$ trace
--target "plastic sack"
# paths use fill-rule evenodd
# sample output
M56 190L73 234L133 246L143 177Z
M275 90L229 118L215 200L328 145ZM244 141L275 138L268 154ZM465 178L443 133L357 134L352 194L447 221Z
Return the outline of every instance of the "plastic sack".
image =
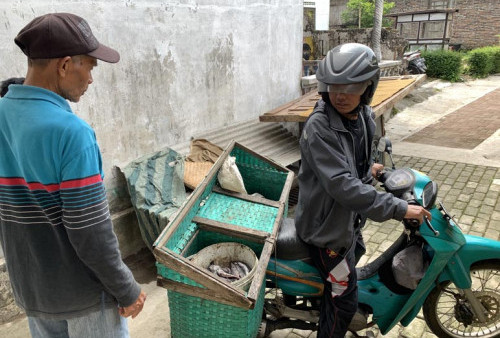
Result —
M236 158L232 156L228 156L224 162L219 170L218 175L218 179L220 186L224 189L236 192L247 194L243 181L243 179L236 164Z
M395 255L392 262L392 267L394 278L398 284L414 291L417 288L418 284L425 274L428 264L424 260L422 248L420 245L410 245Z

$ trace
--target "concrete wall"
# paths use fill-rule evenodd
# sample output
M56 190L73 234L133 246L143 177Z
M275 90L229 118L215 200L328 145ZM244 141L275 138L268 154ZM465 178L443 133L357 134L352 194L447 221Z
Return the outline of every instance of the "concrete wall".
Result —
M35 17L50 12L71 12L86 18L99 41L119 50L122 60L116 65L100 63L93 73L94 81L80 103L72 105L75 112L94 127L104 159L105 179L112 212L116 217L124 217L123 226L129 226L135 220L123 210L130 207L120 172L113 166L123 166L142 155L172 144L188 141L191 136L209 130L251 119L299 96L300 90L302 46L302 0L183 0L179 1L131 0L65 0L0 1L0 60L0 79L15 76L24 76L26 71L26 58L12 41L21 28ZM137 237L137 228L123 229L115 223L120 241L131 242Z
M371 38L372 28L362 29L341 28L324 32L304 32L304 37L311 36L314 43L315 44L314 49L320 51L322 46L325 54L331 49L338 45L343 43L354 42L365 44L371 47ZM381 42L382 60L400 60L407 44L406 40L400 37L395 30L383 28L381 34ZM323 59L322 55L315 55L316 59Z

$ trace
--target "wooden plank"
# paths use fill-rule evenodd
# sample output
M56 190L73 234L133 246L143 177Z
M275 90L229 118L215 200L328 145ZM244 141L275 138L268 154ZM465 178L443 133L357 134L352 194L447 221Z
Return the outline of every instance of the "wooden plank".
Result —
M320 95L316 91L312 91L297 99L274 109L260 116L259 119L262 122L305 122L312 111L316 102L320 99ZM413 88L421 83L426 77L425 73L418 75L412 75L381 78L381 82L397 81L403 79L416 79L409 85L402 89L373 108L378 117L386 110L392 108L394 104L406 96Z
M241 289L238 289L216 277L207 270L199 267L183 257L167 250L160 250L156 247L153 252L157 261L169 268L198 283L210 290L213 295L221 298L235 306L245 308L249 308L253 306L252 301L247 298Z
M380 116L386 111L393 108L396 103L400 101L410 93L414 88L422 83L426 78L426 74L420 74L415 77L415 81L393 95L388 99L384 101L380 104L372 108L376 117Z
M232 306L235 306L233 302L229 301L225 298L213 293L214 292L210 290L197 287L174 281L158 276L157 279L157 286L161 287L180 293L195 297L214 301L220 303ZM247 309L253 309L255 305L253 302Z
M259 296L260 290L261 287L265 287L261 284L264 282L265 284L264 278L269 261L272 253L274 249L274 245L275 241L274 240L266 239L262 252L259 258L259 262L254 276L246 297L254 303L256 302Z
M263 197L255 196L250 195L231 191L223 189L217 186L214 186L212 190L214 192L228 196L255 203L269 206L278 208L279 206L279 201L274 201Z
M197 223L201 229L214 232L245 239L255 242L262 243L269 237L269 233L263 231L257 230L222 222L195 216L192 221Z

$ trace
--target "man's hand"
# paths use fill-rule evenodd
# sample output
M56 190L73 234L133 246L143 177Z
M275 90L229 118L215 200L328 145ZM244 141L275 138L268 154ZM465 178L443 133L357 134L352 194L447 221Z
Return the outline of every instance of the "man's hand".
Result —
M379 163L374 163L371 168L371 173L374 179L377 179L379 174L383 171L384 167L384 165Z
M132 318L135 318L142 310L146 299L146 295L142 290L137 300L131 305L127 307L119 307L119 314L123 317L127 317L132 316Z
M430 221L432 217L429 211L422 207L417 205L413 205L409 204L408 207L407 211L404 217L406 219L415 219L419 221L419 224L422 224L424 221L424 217L427 217Z

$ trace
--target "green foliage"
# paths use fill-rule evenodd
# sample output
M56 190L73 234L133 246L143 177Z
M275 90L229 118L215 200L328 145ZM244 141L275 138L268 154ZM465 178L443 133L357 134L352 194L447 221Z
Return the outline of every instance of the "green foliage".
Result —
M460 81L463 68L462 67L462 54L457 52L449 51L437 50L435 51L431 51L423 52L421 56L425 58L425 62L427 67L427 72L426 72L429 77L433 77L438 78L452 82Z
M499 73L500 71L500 46L491 47L485 47L474 49L469 52L467 56L466 61L468 72L471 76L478 78L482 78L486 77L490 74Z
M375 0L350 0L347 4L347 10L342 13L342 19L344 23L350 27L358 27L359 17L361 11L361 28L369 28L374 26ZM395 3L393 2L384 1L383 10L383 15L388 14L391 9L395 6ZM392 20L383 17L382 26L384 27L388 27L392 26Z

